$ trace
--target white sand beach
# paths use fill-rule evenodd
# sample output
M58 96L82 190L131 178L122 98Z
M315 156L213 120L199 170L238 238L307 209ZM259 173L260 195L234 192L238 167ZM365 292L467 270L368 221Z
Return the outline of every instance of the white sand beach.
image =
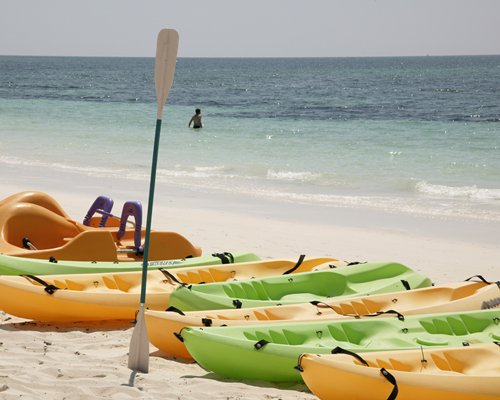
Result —
M428 276L436 283L459 281L479 273L489 280L499 280L500 228L497 223L473 220L457 220L380 212L375 210L322 207L263 200L258 198L237 196L227 193L202 193L192 188L178 188L159 183L156 191L153 224L154 229L177 231L202 248L205 254L222 251L252 251L264 258L297 258L301 253L310 256L330 256L349 261L399 261ZM285 386L255 382L236 382L222 379L192 363L170 359L151 346L150 373L134 375L127 367L127 354L133 327L110 323L92 325L80 323L69 326L26 321L0 311L0 399L127 399L131 398L150 399L314 399L304 385ZM94 199L103 193L115 199L115 213L126 200L140 200L146 209L148 182L132 182L49 171L39 171L36 167L3 165L0 171L0 199L20 191L33 190L43 191L54 197L73 218L81 219Z

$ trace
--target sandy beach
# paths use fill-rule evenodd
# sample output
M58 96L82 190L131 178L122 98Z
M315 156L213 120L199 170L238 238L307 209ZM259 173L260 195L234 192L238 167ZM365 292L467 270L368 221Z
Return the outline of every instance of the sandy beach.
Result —
M218 192L201 192L189 187L173 187L159 183L156 191L153 224L154 229L177 231L202 248L205 254L222 251L252 251L264 258L297 258L301 253L310 256L330 256L349 261L399 261L428 276L436 283L459 281L479 273L489 280L500 280L498 262L500 255L498 223L474 220L458 220L379 212L375 210L323 207L259 199ZM191 363L170 359L151 346L149 374L133 374L127 367L127 354L132 331L131 325L118 325L113 322L92 325L79 323L70 326L50 324L23 320L0 311L0 399L129 399L198 399L204 397L212 399L314 399L304 385L285 386L255 382L232 382L216 376ZM0 199L24 190L44 191L54 197L74 219L81 219L94 199L102 193L115 199L115 213L126 200L139 200L146 206L148 182L137 182L50 171L41 171L35 167L4 164L0 172Z

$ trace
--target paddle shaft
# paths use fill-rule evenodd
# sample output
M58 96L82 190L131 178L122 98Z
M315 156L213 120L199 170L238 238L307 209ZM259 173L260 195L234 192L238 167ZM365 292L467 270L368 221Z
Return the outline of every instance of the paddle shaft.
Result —
M162 120L157 118L156 124L154 144L151 169L147 216L145 238L144 251L142 267L142 272L141 289L140 300L141 306L145 304L147 277L150 237L154 198L157 164L159 149L160 136Z
M178 44L178 34L175 30L169 29L162 29L158 35L155 65L155 84L158 108L151 170L147 217L142 270L141 292L140 297L140 307L137 316L137 322L134 328L129 349L129 354L128 367L134 371L138 371L147 373L149 369L149 342L145 320L145 315L146 290L151 228L154 198L157 165L163 110L164 105L168 97L168 94L173 82L176 63Z

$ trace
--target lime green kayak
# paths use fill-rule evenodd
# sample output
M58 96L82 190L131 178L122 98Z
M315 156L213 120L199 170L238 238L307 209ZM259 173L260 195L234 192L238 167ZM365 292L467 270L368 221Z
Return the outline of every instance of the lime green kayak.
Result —
M365 263L356 265L323 271L308 272L257 279L207 284L187 285L182 285L171 294L170 305L184 311L258 307L300 303L314 301L325 301L333 297L348 297L390 292L431 286L431 280L424 276L399 263Z
M301 354L305 353L320 354L334 353L337 347L354 352L421 349L425 358L425 349L430 348L474 345L478 343L486 343L500 340L500 309L410 316L406 317L360 319L314 322L294 322L244 326L208 327L186 327L177 336L183 341L192 357L204 368L225 377L236 379L276 381L301 381L301 375L295 367Z
M35 275L70 274L111 272L137 271L142 269L142 261L112 262L102 262L51 260L23 258L10 256L0 254L0 275L22 275L26 274ZM257 261L261 259L253 253L226 253L215 253L210 256L203 256L183 259L150 261L148 264L148 269L173 268L244 262Z

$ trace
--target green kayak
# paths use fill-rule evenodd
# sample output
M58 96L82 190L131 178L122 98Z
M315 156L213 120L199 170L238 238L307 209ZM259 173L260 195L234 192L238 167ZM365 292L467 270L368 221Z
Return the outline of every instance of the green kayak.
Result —
M337 347L350 351L357 352L415 349L421 349L424 358L426 348L474 345L478 343L486 343L500 340L500 309L411 316L405 317L360 319L314 322L293 322L246 326L208 327L189 327L182 329L181 333L176 335L183 341L192 357L204 368L225 377L237 379L276 381L301 381L301 376L298 370L294 368L298 363L298 357L304 353L322 354L335 353Z
M322 271L308 272L257 279L206 284L188 285L182 285L171 294L170 305L184 311L205 310L270 306L299 303L314 301L324 301L333 297L349 297L397 291L431 286L431 280L424 276L399 263L366 263Z
M142 269L142 261L114 262L101 262L50 260L34 259L9 256L0 254L0 275L25 275L23 274L36 275L70 274L113 272L136 271ZM253 253L226 253L215 253L210 256L204 256L182 259L150 261L148 264L148 269L171 268L175 268L244 262L257 261L261 259Z

